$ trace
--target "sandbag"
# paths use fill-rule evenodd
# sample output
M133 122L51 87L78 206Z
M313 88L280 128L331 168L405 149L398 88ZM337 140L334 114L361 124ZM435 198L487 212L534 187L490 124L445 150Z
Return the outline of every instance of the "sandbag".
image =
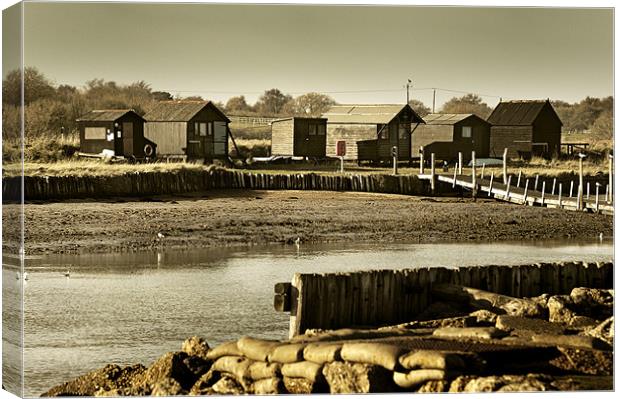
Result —
M278 377L281 375L280 370L280 364L276 363L258 362L253 362L249 367L249 372L251 380L257 380L266 379L274 377Z
M341 360L340 351L341 353L342 344L323 343L313 343L307 345L304 349L303 353L304 359L310 361L321 364L328 363L335 361Z
M243 337L237 341L237 346L244 356L250 359L263 362L267 361L269 355L273 349L282 344L277 341L266 340L247 337Z
M304 360L303 353L306 344L285 344L275 347L269 355L269 362L290 363L298 362Z
M213 370L230 374L240 381L250 378L249 367L253 362L250 360L242 357L234 356L224 356L217 359L212 366L211 370Z
M257 380L253 383L252 388L253 393L257 395L265 395L286 393L284 387L283 383L281 379L276 377L271 377L273 378L268 378Z
M345 343L342 348L340 355L342 359L347 361L373 364L381 366L389 370L394 370L398 363L399 356L405 351L401 348L395 345L380 343Z
M302 378L312 382L316 381L321 374L322 369L323 365L308 361L303 361L301 362L293 363L289 363L282 365L281 370L282 375L286 377L295 378Z
M219 345L209 350L206 356L207 359L214 360L224 356L242 356L242 352L238 349L237 345L237 341L231 341Z
M413 370L407 373L394 372L394 382L399 386L403 388L410 388L418 386L428 381L435 380L445 380L447 375L445 370L427 369L419 369L417 370Z
M421 369L460 370L465 368L465 363L462 357L455 353L444 352L428 350L420 350L416 351L413 351L400 356L399 361L402 366L407 369Z

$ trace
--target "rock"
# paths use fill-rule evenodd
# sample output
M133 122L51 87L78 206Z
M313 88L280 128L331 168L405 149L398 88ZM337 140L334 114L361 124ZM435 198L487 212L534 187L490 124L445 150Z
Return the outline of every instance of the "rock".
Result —
M423 384L417 391L419 393L439 393L448 391L449 386L448 382L444 380L431 380Z
M197 380L190 390L188 395L197 396L207 395L215 393L212 388L213 385L222 378L222 373L218 371L211 369Z
M476 318L468 315L466 316L453 317L436 319L432 320L416 321L404 324L402 326L409 329L416 328L414 329L427 328L454 327L472 327L478 325Z
M210 349L208 343L201 337L194 336L185 340L182 344L181 350L191 356L196 356L202 358L207 359L207 355Z
M240 395L245 393L244 389L234 378L225 375L212 386L213 393L224 395Z
M598 324L598 321L592 318L586 316L578 315L573 317L570 321L568 325L571 329L583 330L592 328Z
M549 314L549 321L551 322L567 324L568 325L571 321L577 314L569 307L572 303L571 297L567 295L555 295L550 297L547 303Z
M209 362L201 358L194 356L190 356L184 352L170 352L158 359L142 374L135 380L132 386L132 390L136 395L141 394L151 394L153 389L158 385L161 391L168 388L174 388L172 383L168 379L175 380L181 387L185 391L189 391L200 376L208 370ZM160 381L163 385L159 386Z
M95 394L103 395L103 393L117 391L123 393L130 388L134 380L143 374L147 368L140 364L124 367L116 365L110 364L102 368L88 373L68 382L55 386L46 392L41 396L95 396Z
M569 373L605 376L613 375L613 351L590 350L564 347L560 347L561 356L550 361L550 364Z
M588 349L594 349L611 350L612 348L606 343L594 337L579 335L564 335L542 334L536 334L531 337L533 342L542 344L551 345L559 347L570 347Z
M393 392L396 388L392 378L392 373L381 366L364 363L356 363L336 361L324 365L323 370L323 374L329 386L330 393L376 393Z
M183 388L177 381L171 378L167 378L156 381L152 386L151 391L151 396L170 396L181 395L187 392Z
M587 329L582 333L599 339L609 344L609 345L613 345L614 337L614 317L612 316L599 324L593 328Z
M600 320L605 319L613 315L613 305L614 299L613 290L609 290L592 288L579 287L572 290L570 296L575 306L578 313L584 315L592 317Z
M295 394L325 393L327 393L328 389L327 384L322 380L317 380L313 382L303 378L284 377L283 380L285 388L288 393Z
M493 327L477 327L459 328L448 327L444 328L439 328L433 332L433 337L453 339L479 339L488 340L496 338L500 338L506 335L506 333Z
M522 317L541 318L547 318L547 312L546 308L537 303L533 301L516 298L500 306L509 315Z
M416 370L412 370L404 373L398 372L394 372L393 377L394 381L399 387L407 389L417 388L428 381L438 381L445 380L448 375L445 370L431 369L420 369Z
M457 378L451 383L449 392L489 392L512 391L545 391L554 389L550 383L552 379L548 376L542 375L527 374L529 375L507 375L497 376L475 377L470 376Z
M402 366L406 369L427 369L450 370L459 370L465 368L465 363L463 359L459 354L447 352L428 350L416 350L400 356L399 361Z
M538 296L529 298L532 301L538 304L544 308L547 308L549 297L550 299L551 295L547 293L544 293Z
M478 324L481 324L491 326L495 325L496 321L498 315L488 310L481 309L470 313L470 317L475 317Z
M549 322L545 320L506 315L501 315L497 317L496 324L497 329L509 331L515 330L517 335L549 334L554 334L556 335L564 333L565 329L561 324Z
M394 369L398 363L398 358L404 351L403 349L397 346L389 344L368 342L362 342L358 343L345 343L342 348L340 354L342 359L346 361L372 364L381 366L389 370L394 370Z
M252 392L256 395L262 395L283 394L287 393L283 381L279 378L273 377L269 378L257 380L253 383Z

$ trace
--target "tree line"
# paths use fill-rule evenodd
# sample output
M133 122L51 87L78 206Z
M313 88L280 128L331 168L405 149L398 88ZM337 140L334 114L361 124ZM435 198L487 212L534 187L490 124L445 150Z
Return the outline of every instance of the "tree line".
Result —
M131 108L143 116L157 101L178 99L189 100L203 100L200 96L176 97L169 92L153 90L144 80L125 85L101 79L92 79L80 87L63 84L57 85L35 68L29 67L24 70L25 133L27 137L49 136L53 138L62 132L70 133L76 131L76 119L93 109ZM230 115L274 117L287 116L319 116L338 102L326 94L311 92L294 97L274 88L265 91L254 104L249 104L243 95L231 97L226 103L216 102L217 106ZM613 97L601 98L588 97L574 104L562 101L552 101L553 106L563 122L565 131L574 132L588 131L600 137L611 137L613 133ZM3 81L3 96L2 113L4 138L17 137L20 131L21 73L16 70L9 73ZM476 94L467 94L461 97L454 97L442 105L438 113L473 113L485 119L490 115L493 109ZM431 109L419 100L411 100L410 105L422 118L430 113Z

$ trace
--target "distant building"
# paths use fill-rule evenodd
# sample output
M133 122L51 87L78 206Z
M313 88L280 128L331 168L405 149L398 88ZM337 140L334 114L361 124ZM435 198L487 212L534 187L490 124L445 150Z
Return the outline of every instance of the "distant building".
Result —
M424 120L407 104L394 105L386 104L354 104L352 105L337 105L330 108L322 117L327 119L327 143L326 152L327 156L336 156L336 146L338 141L346 141L346 155L344 159L362 161L379 161L392 159L391 150L395 145L398 149L399 160L411 160L411 132Z
M80 135L80 152L98 154L106 150L111 151L117 156L140 158L156 157L156 143L144 138L144 119L132 109L113 109L109 110L93 110L77 119Z
M210 101L164 101L156 104L144 117L146 121L145 130L145 136L158 144L158 156L167 157L179 157L191 159L203 159L207 160L228 158L228 125L230 121L224 113Z
M289 118L278 119L271 122L271 155L283 155L322 158L326 156L326 124L327 120L323 118L293 117Z
M491 125L490 144L490 156L501 157L505 148L508 148L508 156L512 158L519 157L528 158L532 156L541 156L546 158L557 157L560 151L562 122L549 101L538 101L524 100L517 101L500 102L487 120Z
M458 159L458 153L462 152L464 160L470 160L472 151L476 152L476 157L489 157L489 149L490 123L473 114L429 114L424 117L425 124L418 127L414 132L412 137L413 145L413 154L419 153L420 147L424 147L425 158L429 158L431 153L435 154L436 159L446 160L446 161Z

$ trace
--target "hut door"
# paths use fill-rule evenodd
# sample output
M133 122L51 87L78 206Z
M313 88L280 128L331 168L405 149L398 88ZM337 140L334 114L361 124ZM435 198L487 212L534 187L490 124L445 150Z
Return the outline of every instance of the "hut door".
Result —
M123 134L120 126L115 126L114 129L114 154L117 156L122 156L123 154Z
M122 122L123 146L123 155L128 156L133 155L133 123L129 122Z
M214 156L219 157L226 156L227 140L228 140L227 133L227 123L219 121L214 121L214 131L213 142Z

